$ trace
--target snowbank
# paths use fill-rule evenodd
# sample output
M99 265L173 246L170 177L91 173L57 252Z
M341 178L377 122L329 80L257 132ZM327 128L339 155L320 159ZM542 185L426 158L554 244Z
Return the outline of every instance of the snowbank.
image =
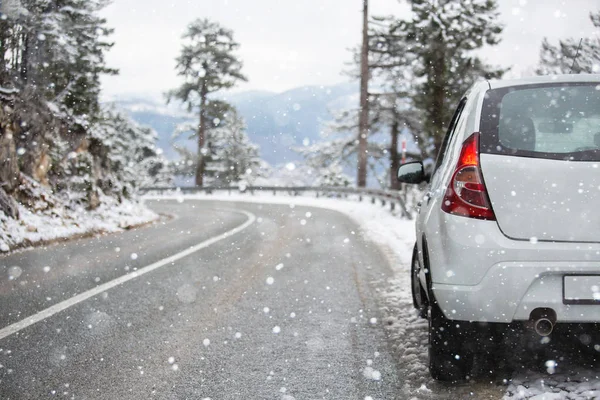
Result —
M158 215L141 204L133 201L125 201L119 204L114 198L104 197L100 206L92 211L81 208L72 210L65 207L54 207L41 211L34 212L19 204L20 219L16 220L8 217L0 211L0 253L26 246L51 242L57 240L97 233L116 232L138 225L144 224L158 219Z

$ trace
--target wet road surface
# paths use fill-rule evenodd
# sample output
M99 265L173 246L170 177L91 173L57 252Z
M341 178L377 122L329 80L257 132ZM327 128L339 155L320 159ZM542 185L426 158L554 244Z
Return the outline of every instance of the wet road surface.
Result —
M97 399L204 399L367 399L395 399L401 391L403 378L384 329L378 294L392 271L377 247L361 238L357 225L340 213L315 208L199 201L153 201L148 204L156 211L171 217L151 226L127 232L68 242L0 257L0 330L82 294L128 275L247 223L245 229L76 303L0 339L0 399L33 399L49 397Z

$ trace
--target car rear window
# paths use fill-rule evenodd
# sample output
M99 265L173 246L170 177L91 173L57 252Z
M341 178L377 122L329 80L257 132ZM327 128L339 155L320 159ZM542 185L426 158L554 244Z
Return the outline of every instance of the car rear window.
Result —
M481 123L481 152L529 157L578 161L600 161L600 85L596 83L579 83L575 84L534 85L494 89L487 92L484 100Z

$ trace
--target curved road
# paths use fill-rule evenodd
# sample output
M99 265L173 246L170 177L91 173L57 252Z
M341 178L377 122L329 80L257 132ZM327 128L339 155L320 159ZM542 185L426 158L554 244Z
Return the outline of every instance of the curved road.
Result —
M402 386L400 369L392 357L379 311L377 282L391 275L387 262L375 246L361 239L358 226L340 213L315 208L199 201L155 201L148 204L158 212L175 216L149 227L25 251L0 258L0 399L36 399L48 397L96 399L337 399L395 399ZM223 239L223 234L239 226L242 230ZM33 315L37 322L26 325Z

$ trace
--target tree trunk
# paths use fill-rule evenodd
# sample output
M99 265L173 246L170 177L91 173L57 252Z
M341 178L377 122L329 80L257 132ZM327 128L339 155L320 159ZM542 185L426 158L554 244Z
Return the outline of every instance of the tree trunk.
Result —
M400 188L400 184L397 178L397 172L400 165L400 157L398 149L399 124L396 116L394 116L394 120L391 126L391 130L390 132L391 136L390 157L390 188L393 190L397 190Z
M8 22L0 20L0 85L4 84L8 81L7 76L7 69L6 60L8 49L8 41L9 37L8 32Z
M369 117L368 90L369 71L368 60L368 0L363 0L363 31L361 55L360 99L359 129L358 132L358 145L357 176L357 183L358 187L365 187L367 180L367 144Z
M433 137L434 138L435 154L439 151L445 134L444 130L445 124L449 122L445 120L448 113L445 106L445 100L446 94L445 90L446 86L446 67L444 55L444 49L440 49L432 64L432 74L433 78L432 85L432 105L430 117Z
M205 111L208 93L207 92L206 82L203 81L201 93L200 116L198 134L198 157L196 171L195 182L196 186L203 186L203 180L205 168L205 157L204 150L206 138L205 136L206 126L206 113Z
M11 193L18 186L19 168L14 137L16 128L11 115L6 111L10 108L5 106L0 99L0 185L6 192Z
M28 69L29 63L28 59L30 51L29 46L29 35L26 31L23 34L23 48L21 52L20 75L21 79L25 82L27 82L28 74Z
M15 219L19 219L19 211L18 206L15 200L10 196L0 187L0 211L11 218Z

